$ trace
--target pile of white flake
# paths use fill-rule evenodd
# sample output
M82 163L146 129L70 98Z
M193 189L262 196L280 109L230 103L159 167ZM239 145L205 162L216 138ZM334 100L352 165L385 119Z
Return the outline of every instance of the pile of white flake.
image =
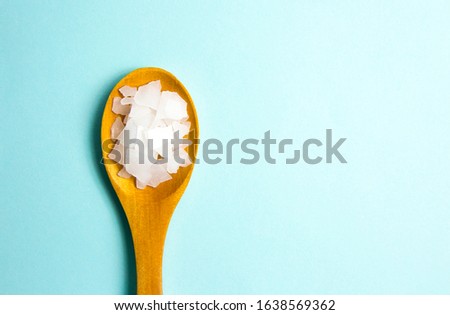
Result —
M187 104L176 92L166 91L161 91L161 82L157 80L138 87L123 86L118 91L124 96L113 98L112 112L119 115L115 120L111 129L111 138L117 140L113 152L109 153L110 158L123 166L117 175L125 178L136 177L136 188L143 189L147 186L156 187L161 183L171 179L171 174L175 174L179 168L191 164L186 148L188 144L180 144L176 146L172 143L175 133L179 132L178 138L183 138L189 133L190 125L188 121ZM127 139L133 139L125 144L125 134L127 130ZM160 159L165 159L165 163L154 163ZM127 159L124 157L127 149ZM143 145L135 144L140 141ZM153 159L148 158L150 153Z

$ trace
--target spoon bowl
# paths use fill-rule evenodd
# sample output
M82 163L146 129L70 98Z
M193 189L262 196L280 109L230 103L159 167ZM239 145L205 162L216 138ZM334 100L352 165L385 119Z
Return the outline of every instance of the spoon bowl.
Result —
M131 72L118 82L110 94L106 104L102 120L101 131L102 152L105 168L112 185L124 209L131 231L135 253L137 277L137 294L162 294L162 263L164 243L170 220L175 209L188 184L193 170L194 164L179 168L177 173L171 174L173 178L160 184L156 188L148 187L141 190L136 187L134 177L122 178L117 175L122 166L110 160L108 156L113 147L112 142L110 138L111 126L118 115L111 110L114 97L121 96L118 89L126 85L134 87L140 86L155 80L161 80L162 91L168 90L178 93L187 103L187 111L191 125L188 139L192 141L193 149L189 150L190 159L194 162L197 150L194 139L198 139L199 128L195 106L187 90L175 76L161 68L141 68Z

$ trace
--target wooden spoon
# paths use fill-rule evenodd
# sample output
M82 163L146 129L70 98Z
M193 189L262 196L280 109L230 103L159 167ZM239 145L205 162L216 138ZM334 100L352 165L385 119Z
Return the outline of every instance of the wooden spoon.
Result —
M177 173L172 175L172 179L162 183L155 188L147 187L142 190L136 188L134 177L126 179L117 175L122 166L112 161L107 157L113 146L110 139L111 127L117 115L112 112L112 102L114 97L121 96L118 89L125 85L136 87L155 80L161 80L162 89L177 92L187 103L187 110L191 124L191 129L189 135L190 140L198 139L199 130L197 116L193 101L185 87L170 73L160 68L140 68L129 73L114 87L107 100L103 116L101 129L102 153L107 173L114 189L117 194L126 214L131 231L135 252L137 276L137 294L162 294L162 263L164 243L170 220L175 208L186 188L193 170L193 164L186 167L180 167ZM193 143L189 152L191 160L194 161L197 151L197 146Z

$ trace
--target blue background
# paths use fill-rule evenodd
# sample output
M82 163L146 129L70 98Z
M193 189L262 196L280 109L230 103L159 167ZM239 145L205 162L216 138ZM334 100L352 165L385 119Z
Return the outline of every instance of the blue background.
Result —
M324 139L326 128L333 128L335 137L347 137L341 149L349 164L259 164L248 166L239 164L197 165L188 188L175 213L167 238L164 260L164 291L170 294L331 294L450 294L450 31L450 1L205 1L176 3L171 1L0 1L0 75L1 112L0 293L92 293L119 294L135 292L132 244L124 216L100 163L99 127L105 100L116 81L135 68L155 65L171 71L185 84L195 101L201 126L201 139L260 138L267 129L277 138L292 138L298 144L311 137Z

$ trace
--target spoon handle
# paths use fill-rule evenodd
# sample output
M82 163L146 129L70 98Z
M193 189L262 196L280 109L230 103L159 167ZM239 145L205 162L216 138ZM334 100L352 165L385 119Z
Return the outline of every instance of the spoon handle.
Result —
M162 294L162 263L164 240L157 236L150 235L154 233L149 233L149 235L143 235L133 236L133 240L135 249L137 280L137 294L142 295L157 295Z
M131 212L137 216L129 220L132 233L136 261L137 283L137 294L142 295L155 295L162 294L162 264L165 238L170 220L167 210L164 211L164 204L152 204L143 210Z

